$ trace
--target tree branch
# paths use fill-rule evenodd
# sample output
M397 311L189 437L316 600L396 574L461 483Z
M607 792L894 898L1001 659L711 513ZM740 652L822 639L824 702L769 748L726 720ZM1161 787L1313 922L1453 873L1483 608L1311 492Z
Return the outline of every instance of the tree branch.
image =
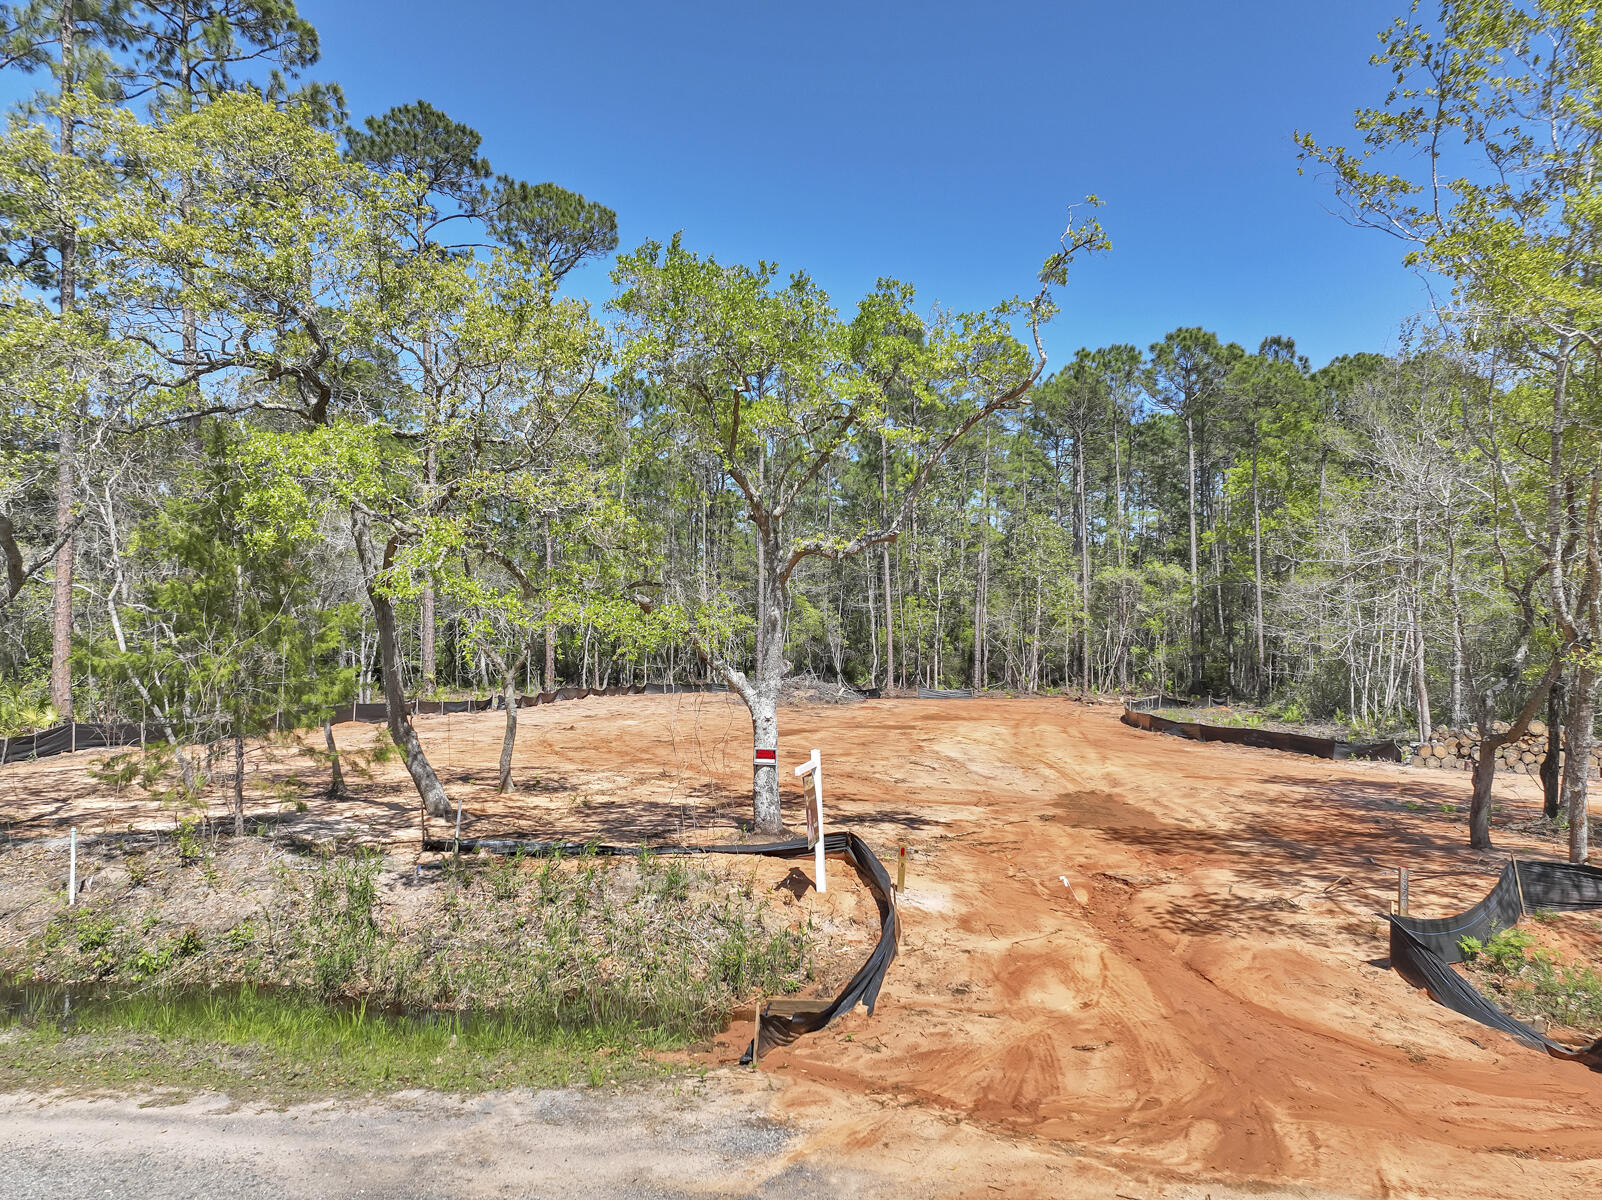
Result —
M88 515L86 511L75 516L60 534L52 547L29 564L25 564L14 535L14 528L9 517L0 513L0 553L6 561L6 583L0 594L0 608L4 608L17 596L28 580L52 562L86 519Z

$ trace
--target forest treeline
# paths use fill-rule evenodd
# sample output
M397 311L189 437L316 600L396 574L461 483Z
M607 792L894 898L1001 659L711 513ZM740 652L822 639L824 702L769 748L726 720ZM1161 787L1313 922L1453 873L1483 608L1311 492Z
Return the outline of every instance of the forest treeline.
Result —
M1602 62L1591 27L1539 4L1445 3L1436 30L1393 28L1377 61L1405 85L1426 73L1451 101L1425 111L1403 85L1382 108L1359 114L1356 152L1299 135L1304 162L1324 172L1356 221L1387 229L1452 293L1392 354L1353 354L1313 368L1285 329L1242 347L1197 326L1047 364L1040 335L1078 257L1110 248L1090 205L1076 207L1021 295L974 313L935 308L898 280L846 301L768 263L729 265L674 235L620 252L615 213L567 187L497 173L475 131L423 101L355 120L336 86L304 79L320 58L316 32L286 0L41 0L0 7L0 65L39 88L10 118L0 154L1 330L0 734L60 719L137 721L161 732L191 789L216 765L181 747L234 748L263 730L307 724L354 695L388 702L391 732L429 809L449 803L405 712L415 696L693 679L726 681L751 709L756 748L778 744L778 681L802 670L864 686L1221 693L1371 735L1479 725L1485 736L1470 837L1487 846L1494 748L1542 715L1562 730L1581 768L1553 781L1553 815L1571 821L1571 855L1585 857L1585 773L1602 667L1602 469L1592 184L1602 113L1582 78ZM1440 184L1445 127L1500 171ZM613 298L596 308L562 286L582 262L610 263ZM756 766L756 825L778 826L777 774ZM1563 132L1540 143L1516 132L1542 115ZM1516 65L1493 78L1464 65L1501 55ZM501 770L509 789L514 705ZM1561 55L1529 49L1557 31Z

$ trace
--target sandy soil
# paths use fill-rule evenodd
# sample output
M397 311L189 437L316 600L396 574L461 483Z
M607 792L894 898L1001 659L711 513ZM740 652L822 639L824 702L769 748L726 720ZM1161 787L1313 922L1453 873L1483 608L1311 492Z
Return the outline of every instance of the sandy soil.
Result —
M1594 1196L1602 1186L1602 1075L1552 1060L1429 1003L1387 968L1383 921L1398 864L1410 865L1415 913L1455 912L1485 892L1508 852L1559 857L1556 846L1499 831L1497 855L1464 849L1468 776L1381 764L1330 762L1144 734L1118 724L1116 708L1047 700L897 701L789 710L782 719L782 763L822 749L830 818L859 830L886 857L908 845L903 947L872 1018L860 1012L763 1060L773 1113L800 1130L799 1159L922 1181L937 1195L1196 1197L1271 1192L1304 1196ZM530 791L504 800L491 794L501 715L421 718L420 730L467 809L463 832L699 841L733 838L747 810L749 724L737 702L710 696L598 699L526 711L516 764ZM78 757L5 768L0 785L14 837L81 827L171 826L172 818L131 797L102 799ZM315 837L353 821L367 837L402 844L417 837L416 803L395 765L360 785L360 805L313 803L285 826ZM1503 820L1535 817L1540 799L1533 780L1507 778L1498 794ZM274 807L266 787L294 767L262 761L256 804ZM344 726L341 745L369 744L372 728ZM726 1062L745 1031L735 1029L712 1054Z

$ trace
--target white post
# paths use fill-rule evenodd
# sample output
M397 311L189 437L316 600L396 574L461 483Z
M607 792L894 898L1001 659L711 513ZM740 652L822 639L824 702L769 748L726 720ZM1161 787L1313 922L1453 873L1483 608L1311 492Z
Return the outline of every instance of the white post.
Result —
M825 871L825 835L823 813L823 771L816 750L813 754L815 766L812 776L814 790L816 821L815 866L817 890L820 894L826 892L827 888Z
M806 806L808 838L815 851L816 890L821 894L827 891L825 868L825 843L822 804L822 776L821 759L818 749L813 749L808 760L795 768L794 773L796 777L803 777L810 773L812 786L812 802ZM803 792L807 786L803 783Z
M76 827L72 827L70 833L68 901L68 905L75 905L75 900L77 888L76 869L76 850L77 834Z

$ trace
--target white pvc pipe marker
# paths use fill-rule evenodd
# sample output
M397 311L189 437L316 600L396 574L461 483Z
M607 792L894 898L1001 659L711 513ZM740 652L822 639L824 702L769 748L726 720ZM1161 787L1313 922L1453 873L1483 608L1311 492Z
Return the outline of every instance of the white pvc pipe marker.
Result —
M826 892L825 859L825 845L822 806L822 773L820 753L814 748L808 760L794 769L795 777L803 777L810 773L812 786L810 800L806 805L808 840L815 852L816 889L820 894ZM807 785L803 782L803 794Z
M77 832L76 827L72 827L70 832L69 845L69 864L68 905L75 905L75 900L77 888L76 855Z

